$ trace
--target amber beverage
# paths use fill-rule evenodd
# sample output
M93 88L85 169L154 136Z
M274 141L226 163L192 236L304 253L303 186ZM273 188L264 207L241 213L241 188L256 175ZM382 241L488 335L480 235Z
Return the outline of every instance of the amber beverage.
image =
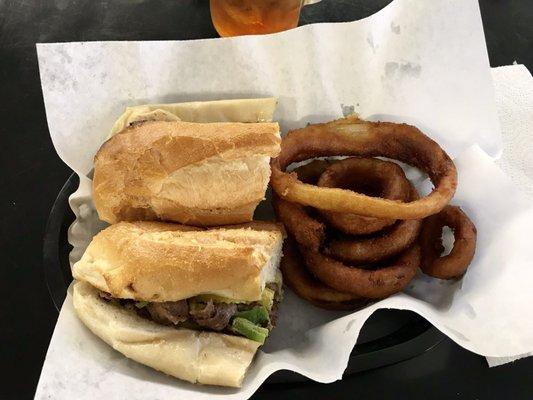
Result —
M210 0L211 17L214 25L220 36L233 36L253 34L264 34L278 32L296 27L298 25L300 10L304 2L303 0Z

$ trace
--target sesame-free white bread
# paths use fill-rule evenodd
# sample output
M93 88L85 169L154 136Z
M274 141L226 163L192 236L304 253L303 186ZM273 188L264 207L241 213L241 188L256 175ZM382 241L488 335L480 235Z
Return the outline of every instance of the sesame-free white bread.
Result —
M138 220L159 220L174 221L190 225L213 226L232 224L251 221L256 206L264 197L270 176L269 158L279 155L281 138L278 123L195 123L176 121L156 120L135 123L112 137L102 145L94 159L93 199L100 218L109 223Z
M75 282L73 289L73 302L76 313L82 321L92 332L126 357L175 377L194 383L239 387L256 351L260 344L245 338L213 332L178 329L158 324L138 316L135 312L110 302L106 302L99 297L97 289L85 282Z
M95 287L110 294L114 297L150 301L175 301L192 297L201 294L215 294L239 301L258 301L266 284L276 280L284 234L281 225L269 222L258 222L205 230L170 223L142 221L138 222L120 222L105 229L94 237L80 260L73 267L73 275L75 279L88 282Z

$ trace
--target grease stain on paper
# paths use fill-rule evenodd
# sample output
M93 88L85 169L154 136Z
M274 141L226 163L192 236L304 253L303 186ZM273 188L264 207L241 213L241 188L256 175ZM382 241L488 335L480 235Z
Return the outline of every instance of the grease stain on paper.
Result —
M353 105L345 105L341 103L341 107L343 116L346 117L355 113L355 106Z
M367 36L366 41L369 45L375 55L376 51L377 48L374 43L372 32L369 32Z
M352 319L346 326L344 330L344 333L347 333L357 321L357 319Z
M391 26L390 24L391 31L395 34L399 35L401 32L401 26L394 23L394 21L391 21Z
M420 64L409 62L402 63L394 62L387 62L385 65L385 78L391 79L392 78L400 78L404 77L419 78L421 73L421 68Z
M477 315L477 314L472 305L468 303L467 302L464 306L464 312L466 316L470 319L474 319Z

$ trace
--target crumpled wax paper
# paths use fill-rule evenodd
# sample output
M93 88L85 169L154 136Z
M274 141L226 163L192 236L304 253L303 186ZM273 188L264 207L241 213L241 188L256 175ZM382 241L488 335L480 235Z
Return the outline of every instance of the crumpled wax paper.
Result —
M533 141L531 137L531 128L533 124L533 77L524 65L510 65L491 69L495 88L495 97L502 131L503 151L502 157L496 160L496 163L502 170L520 189L528 198L533 203ZM487 357L488 366L493 367L508 363L524 357L533 356L533 351L515 356L495 357Z
M284 131L313 122L327 121L354 110L363 118L411 122L438 141L455 159L459 174L459 188L452 203L461 205L477 225L479 236L476 256L466 276L458 282L442 281L419 275L405 291L354 313L327 312L309 305L287 291L280 313L279 325L255 359L241 390L191 385L166 376L123 357L89 332L74 315L69 292L62 308L41 375L35 398L200 398L248 398L271 373L285 368L321 382L340 380L363 323L379 307L415 310L462 347L486 356L501 357L527 353L533 350L533 322L528 317L533 299L529 228L533 223L533 207L494 164L493 159L501 154L502 146L493 89L477 1L469 0L438 2L396 0L375 15L353 23L313 25L274 35L191 41L61 43L37 45L44 99L51 136L59 156L80 176L80 188L69 200L78 220L68 234L74 248L70 262L78 260L85 245L102 226L92 206L89 177L95 153L126 106L139 104L254 97L276 97L280 100L275 116Z

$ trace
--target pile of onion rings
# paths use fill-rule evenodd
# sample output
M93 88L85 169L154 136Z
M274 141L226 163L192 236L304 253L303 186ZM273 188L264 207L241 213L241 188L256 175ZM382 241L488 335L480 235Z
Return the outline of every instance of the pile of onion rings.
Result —
M403 290L411 281L419 269L431 276L442 279L453 279L464 275L474 255L476 242L476 228L461 208L447 205L456 191L457 175L455 165L439 145L416 128L410 125L367 121L352 116L323 124L315 124L289 132L282 142L280 155L272 161L273 206L278 220L284 223L290 237L285 245L282 269L286 283L301 297L320 307L330 309L353 309L361 307L374 299L381 299ZM435 187L429 195L421 197L398 164L374 157L384 157L409 164L427 173ZM442 230L445 225L454 231L455 243L449 255L442 256ZM315 159L319 157L337 157L337 159L314 160L289 172L284 171L293 163Z

